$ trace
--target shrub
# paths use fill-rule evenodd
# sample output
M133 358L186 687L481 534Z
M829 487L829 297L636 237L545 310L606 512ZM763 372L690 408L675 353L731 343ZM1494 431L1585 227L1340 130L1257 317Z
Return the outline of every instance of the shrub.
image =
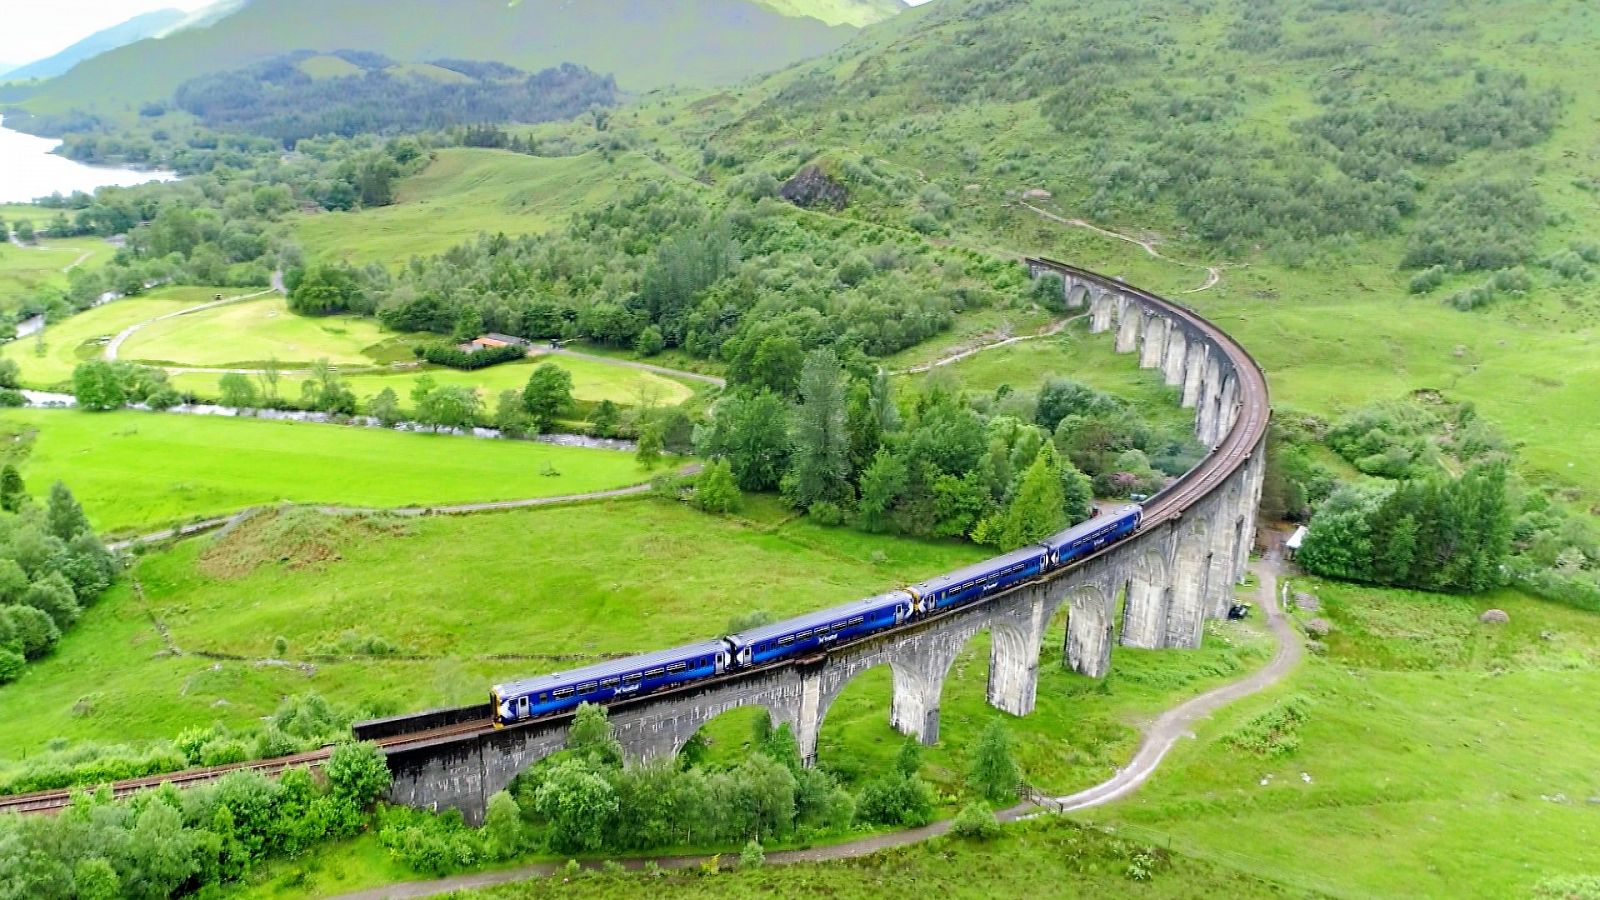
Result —
M764 850L760 842L753 839L745 844L740 855L740 869L753 869L760 868L765 862Z
M1298 728L1308 720L1310 702L1306 697L1297 695L1277 704L1271 709L1255 717L1228 735L1225 740L1238 749L1260 756L1268 757L1291 754L1299 747Z
M973 840L986 841L999 835L1001 828L992 811L983 803L974 801L963 808L954 821L952 828L953 833L960 837Z
M0 648L0 684L6 684L14 681L21 676L26 664L26 660L21 654L8 649Z
M376 801L391 784L392 776L382 753L376 744L368 742L344 744L334 749L323 769L332 795L358 808L364 808Z

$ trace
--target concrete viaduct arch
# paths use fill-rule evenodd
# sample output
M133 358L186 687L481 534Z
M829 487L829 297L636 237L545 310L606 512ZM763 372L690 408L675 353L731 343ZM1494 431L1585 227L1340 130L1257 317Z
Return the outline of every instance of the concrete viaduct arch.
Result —
M1205 619L1224 616L1248 560L1265 466L1264 441L1269 411L1265 379L1250 356L1226 335L1187 309L1118 281L1051 260L1028 259L1033 276L1059 276L1068 308L1088 308L1091 333L1113 332L1117 352L1135 354L1140 367L1160 369L1165 383L1181 389L1181 405L1195 410L1195 434L1211 452L1196 468L1145 504L1144 522L1134 536L1066 570L973 605L843 645L818 656L725 676L664 693L618 702L608 709L613 728L630 761L674 755L706 723L731 709L761 705L776 724L789 724L808 763L815 759L818 734L831 706L851 680L874 667L888 666L893 676L892 726L931 745L938 738L942 688L955 660L970 639L987 628L992 634L987 698L994 707L1021 717L1035 708L1041 644L1048 624L1065 603L1069 611L1063 658L1071 669L1088 677L1104 677L1109 672L1112 640L1147 649L1194 648L1201 643ZM563 748L570 717L553 717L506 729L481 727L387 747L394 782L389 799L417 806L456 806L474 823L482 818L488 797L537 761ZM357 737L386 738L450 722L483 721L488 709L471 707L357 726Z

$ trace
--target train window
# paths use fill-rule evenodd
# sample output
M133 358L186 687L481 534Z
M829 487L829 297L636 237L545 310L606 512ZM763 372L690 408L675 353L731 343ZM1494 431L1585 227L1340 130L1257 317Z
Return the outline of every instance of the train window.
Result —
M597 687L597 683L591 682L579 686L576 690L580 693L588 693L593 692Z
M686 663L676 663L666 667L666 672L673 673L685 670L689 665Z
M647 670L644 674L645 677L657 677L665 673L663 668L656 668L651 670Z
M812 636L812 630L807 630L799 633L795 635L796 639L802 640Z
M613 676L612 678L606 679L600 682L600 687L614 687L619 683L619 679Z
M549 696L548 692L543 692L539 694L539 702L543 703L549 700Z
M864 620L865 616L858 616L850 620L848 624L853 625L861 624Z
M565 688L563 689L559 689L553 692L553 696L557 699L565 698L573 693L573 688Z
M642 677L640 673L631 673L624 676L623 681L626 683L637 683Z
M785 646L792 643L795 637L792 636L784 636L778 642L780 646Z

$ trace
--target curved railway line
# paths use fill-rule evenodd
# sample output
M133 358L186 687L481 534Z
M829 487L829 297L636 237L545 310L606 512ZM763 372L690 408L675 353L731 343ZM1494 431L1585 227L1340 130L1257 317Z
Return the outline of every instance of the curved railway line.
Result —
M1053 260L1039 258L1034 261L1055 270L1137 298L1192 326L1227 354L1239 383L1238 410L1232 427L1202 462L1144 504L1144 515L1136 535L1146 533L1182 517L1185 510L1225 482L1262 444L1271 411L1266 379L1254 358L1225 332L1186 307L1116 280ZM327 759L332 747L326 747L284 757L154 775L115 782L110 790L119 797L169 782L181 788L208 782L234 771L250 770L273 776L292 766L316 766ZM457 741L494 730L487 717L371 739L387 752L426 744ZM0 812L40 813L57 811L70 805L73 789L50 790L0 797ZM753 673L810 662L790 659L755 667L647 695L613 702L614 707L698 689L720 680L747 677ZM958 611L951 610L831 648L835 651L906 628L919 627ZM522 722L512 728L547 724L550 720L571 717L570 711ZM1072 569L1116 551L1120 544L1113 544L1078 561Z

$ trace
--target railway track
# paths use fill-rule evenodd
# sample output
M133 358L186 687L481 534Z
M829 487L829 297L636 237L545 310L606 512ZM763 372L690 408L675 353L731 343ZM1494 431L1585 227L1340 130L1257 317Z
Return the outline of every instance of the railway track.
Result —
M1189 506L1208 495L1238 469L1261 446L1270 416L1270 398L1263 373L1251 355L1223 331L1185 306L1101 275L1041 257L1037 263L1133 296L1189 323L1226 352L1240 385L1238 413L1230 430L1212 452L1193 469L1147 502L1138 533L1146 533L1180 517ZM271 776L295 766L318 766L329 757L332 747L326 747L289 756L129 779L111 784L112 795L120 797L165 783L186 787L214 781L234 771L256 771ZM438 741L451 741L474 737L493 730L489 720L472 720L373 740L386 752ZM37 813L55 812L70 805L72 792L80 788L52 790L0 797L0 812ZM702 681L640 697L628 698L612 706L662 698L677 692L703 688L710 681ZM719 676L716 680L745 677L770 668L803 664L811 661L786 660ZM563 713L521 723L513 728L541 725L572 714ZM878 639L899 629L891 629L839 645L836 650L861 641ZM954 613L954 609L938 616L915 620L899 628L916 627ZM1118 548L1115 544L1078 561L1075 568Z

